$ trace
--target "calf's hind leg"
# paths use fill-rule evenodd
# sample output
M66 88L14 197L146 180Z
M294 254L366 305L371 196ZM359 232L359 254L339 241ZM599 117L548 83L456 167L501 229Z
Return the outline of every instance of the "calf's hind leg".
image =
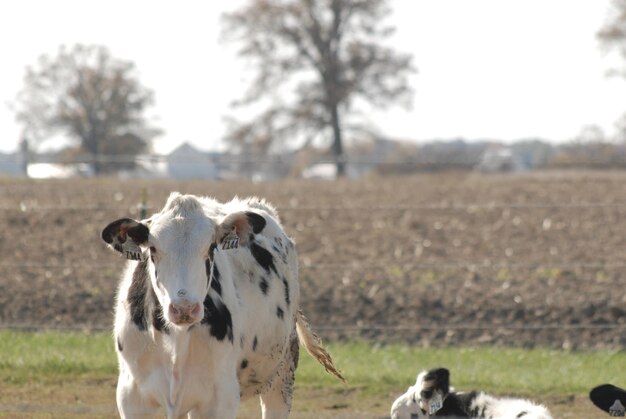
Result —
M268 391L260 395L263 419L286 419L289 415L291 409L295 378L295 371L298 365L299 353L299 346L297 334L294 330L290 337L289 346L286 351L282 361Z

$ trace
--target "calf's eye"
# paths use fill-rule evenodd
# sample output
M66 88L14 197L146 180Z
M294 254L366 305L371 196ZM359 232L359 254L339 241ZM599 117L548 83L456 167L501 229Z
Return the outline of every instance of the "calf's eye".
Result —
M432 398L434 391L434 390L430 389L432 390L422 390L420 394L420 396L424 399L428 399Z

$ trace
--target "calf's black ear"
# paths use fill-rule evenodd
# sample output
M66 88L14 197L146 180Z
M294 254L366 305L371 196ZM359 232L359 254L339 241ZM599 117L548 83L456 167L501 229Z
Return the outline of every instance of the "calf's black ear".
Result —
M432 382L432 391L437 390L441 392L444 396L449 393L450 373L448 369L444 368L436 368L429 371L424 378L424 381Z
M225 240L232 240L232 237L236 237L238 243L235 247L239 244L246 246L249 242L250 237L254 234L260 233L266 225L266 221L263 216L254 212L249 211L245 212L239 212L230 214L223 219L218 225L216 229L216 243L221 243Z
M264 217L256 213L250 211L245 213L246 216L248 220L248 222L252 227L254 233L257 234L261 232L264 228L266 225L266 221Z
M103 230L101 234L102 239L113 249L123 254L127 259L136 260L144 260L143 252L140 246L147 244L149 235L149 228L137 221L128 218L124 218L115 221L106 226Z

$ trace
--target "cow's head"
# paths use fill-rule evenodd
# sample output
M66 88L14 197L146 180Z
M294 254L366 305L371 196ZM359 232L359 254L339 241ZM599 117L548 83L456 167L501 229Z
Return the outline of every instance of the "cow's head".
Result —
M407 392L398 398L393 404L391 410L391 419L407 419L412 418L421 419L425 419L442 416L449 417L466 417L461 412L457 412L449 407L455 403L447 397L450 393L449 378L450 375L448 370L444 368L438 368L428 371L422 371L417 375L416 384L408 388ZM444 414L440 415L435 414L443 409Z
M110 223L102 232L102 239L112 248L132 260L146 260L153 289L163 310L164 321L179 326L191 325L201 321L204 316L204 302L209 286L210 268L215 250L226 240L231 247L247 245L252 234L260 232L267 222L261 215L251 212L238 212L224 216L208 216L206 211L216 211L204 207L202 202L193 196L173 193L162 210L148 219L140 221L125 218Z

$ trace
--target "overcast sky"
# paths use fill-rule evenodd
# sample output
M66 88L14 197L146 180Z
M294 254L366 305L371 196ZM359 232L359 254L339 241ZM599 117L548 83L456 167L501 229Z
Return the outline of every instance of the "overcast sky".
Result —
M586 125L598 124L610 135L614 134L616 121L626 110L626 80L605 77L607 69L618 64L618 57L602 54L595 35L608 16L610 0L392 0L394 13L388 22L398 27L392 45L399 51L412 53L418 72L411 81L416 91L411 111L393 107L385 111L372 113L370 120L382 135L403 139L424 140L454 138L515 140L532 136L559 142L570 140ZM157 0L110 0L106 1L62 0L20 0L1 3L0 9L0 151L14 151L21 132L8 106L22 86L23 70L43 53L54 53L61 44L102 44L108 46L115 57L134 61L139 70L141 82L155 91L156 105L149 111L166 133L154 143L157 152L167 152L186 140L205 150L216 148L224 131L223 118L232 113L228 103L240 97L248 81L243 63L235 55L235 46L219 42L221 12L241 4L243 0L215 1L191 0L176 3Z

